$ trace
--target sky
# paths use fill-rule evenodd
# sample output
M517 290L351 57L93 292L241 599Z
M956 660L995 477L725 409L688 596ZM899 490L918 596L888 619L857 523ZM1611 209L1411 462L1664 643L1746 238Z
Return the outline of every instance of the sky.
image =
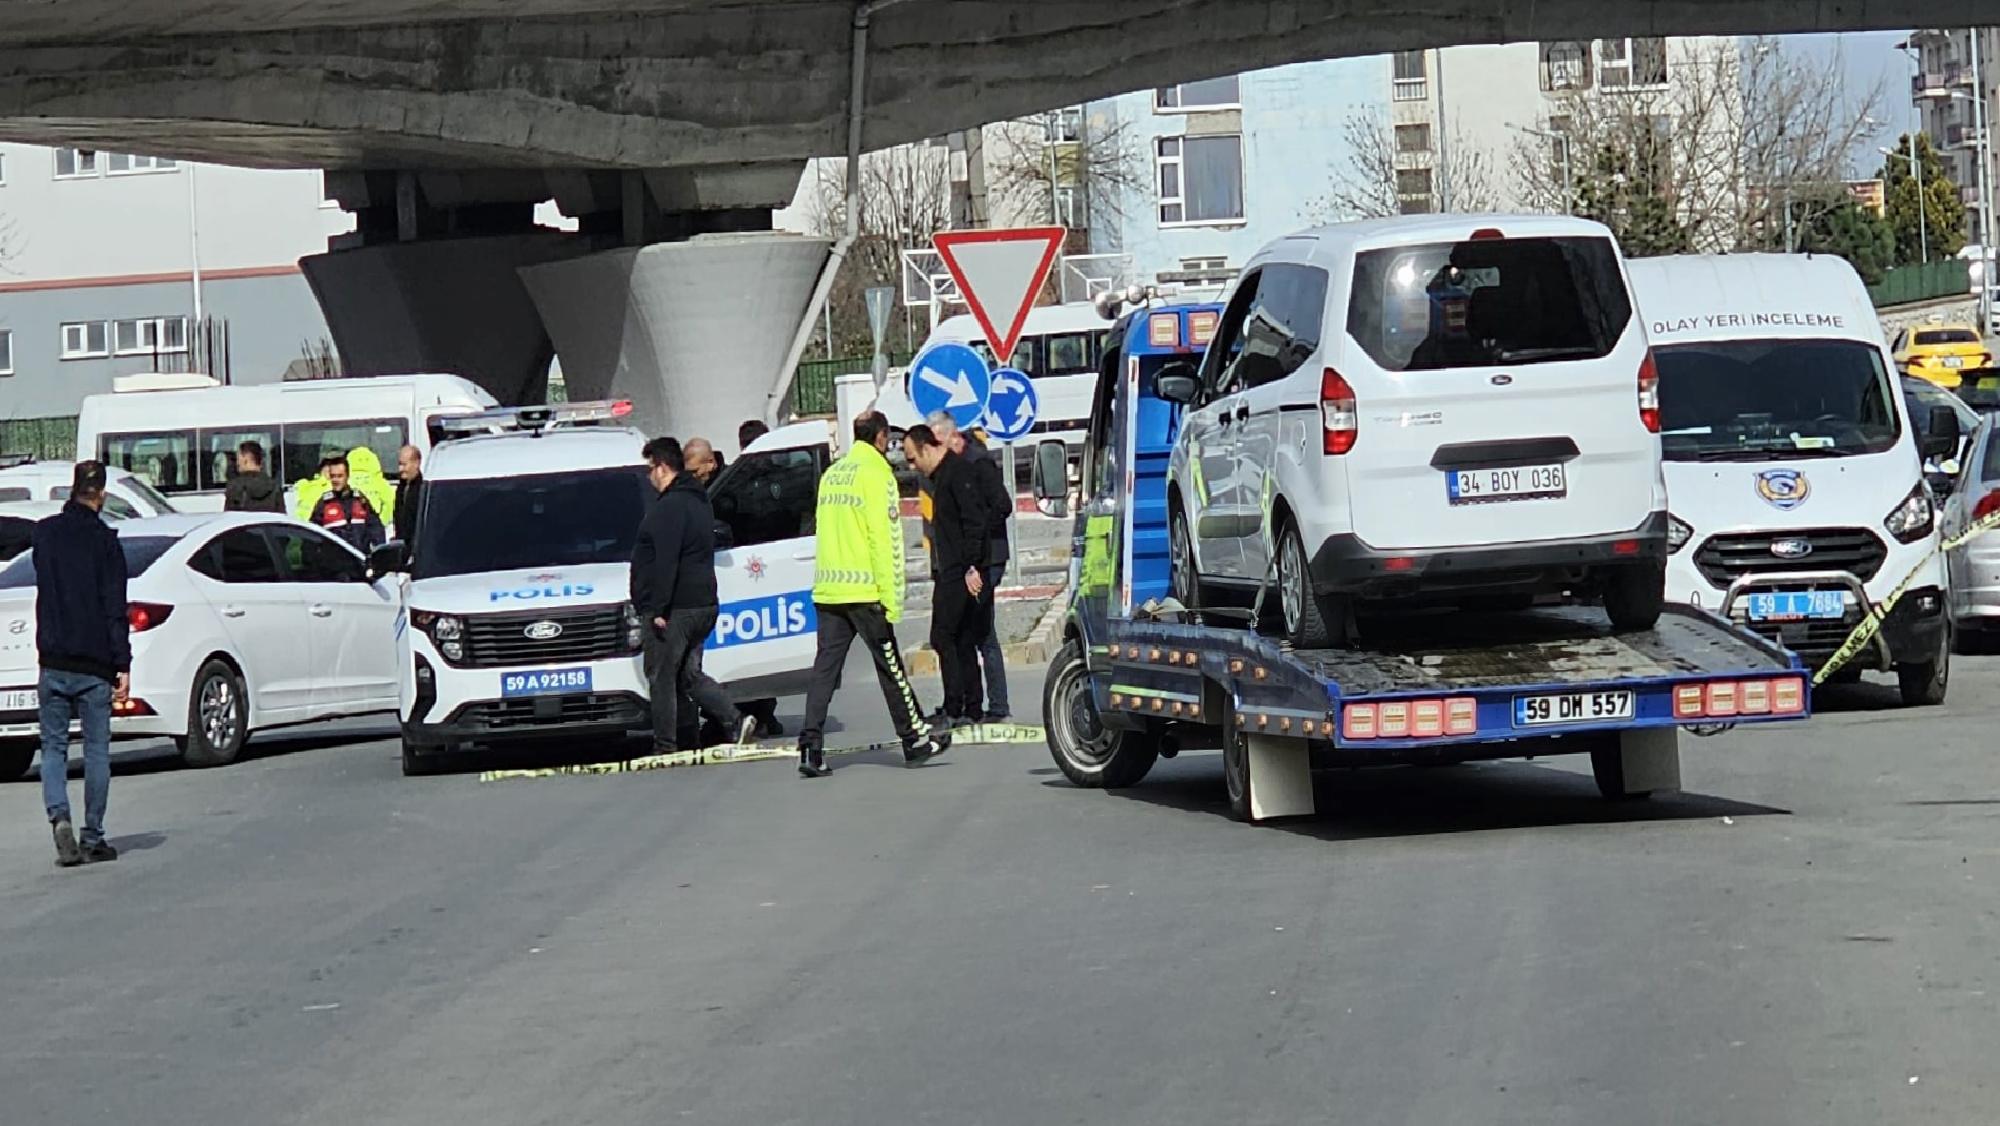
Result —
M1908 57L1895 46L1907 38L1908 32L1842 33L1786 37L1786 45L1841 68L1849 95L1857 104L1877 81L1882 83L1881 97L1874 112L1884 123L1880 135L1859 146L1852 156L1856 177L1872 175L1882 165L1878 147L1891 145L1915 124L1908 83L1915 69Z

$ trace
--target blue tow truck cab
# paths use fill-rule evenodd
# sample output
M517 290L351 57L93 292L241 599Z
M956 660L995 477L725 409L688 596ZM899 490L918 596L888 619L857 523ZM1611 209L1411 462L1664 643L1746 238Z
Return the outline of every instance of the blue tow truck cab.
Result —
M1050 665L1043 706L1051 754L1066 776L1080 787L1117 788L1138 784L1158 759L1199 747L1221 747L1230 811L1244 821L1313 813L1312 770L1370 765L1455 762L1589 752L1598 786L1607 798L1630 798L1679 787L1679 728L1802 720L1811 712L1808 675L1796 655L1715 615L1670 604L1653 630L1615 634L1596 608L1556 606L1509 613L1428 613L1386 618L1353 649L1297 650L1253 629L1249 609L1184 611L1168 600L1167 470L1182 408L1155 393L1154 380L1173 361L1196 363L1221 319L1219 304L1138 307L1116 322L1107 344L1078 476L1069 609L1062 649ZM1037 449L1034 489L1046 512L1067 505L1070 488L1059 442Z

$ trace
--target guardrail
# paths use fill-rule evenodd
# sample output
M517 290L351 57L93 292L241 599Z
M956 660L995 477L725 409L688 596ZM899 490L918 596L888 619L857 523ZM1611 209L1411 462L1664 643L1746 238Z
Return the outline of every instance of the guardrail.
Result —
M835 412L835 381L839 375L872 371L873 356L863 356L804 361L798 365L792 387L792 409L795 417L833 416ZM907 365L912 357L910 353L891 352L888 357L890 368Z

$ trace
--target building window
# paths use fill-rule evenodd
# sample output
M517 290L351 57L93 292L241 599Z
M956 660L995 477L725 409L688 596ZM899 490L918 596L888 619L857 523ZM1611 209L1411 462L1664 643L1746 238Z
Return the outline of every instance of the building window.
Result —
M1395 125L1395 140L1397 152L1406 154L1425 153L1432 151L1431 126L1427 123Z
M55 178L76 178L93 177L98 174L98 153L93 150L68 148L54 150Z
M1050 141L1057 143L1075 143L1081 141L1083 126L1083 113L1081 107L1071 107L1064 109L1053 111L1048 115L1048 128L1051 134Z
M1591 83L1591 57L1588 42L1558 41L1541 45L1541 89L1546 92L1587 90Z
M175 160L159 157L113 153L109 153L104 155L107 173L112 175L174 170L177 166Z
M1398 195L1402 197L1419 196L1429 196L1432 191L1432 171L1427 168L1405 168L1396 170L1396 185Z
M1160 223L1164 226L1242 221L1245 217L1243 203L1241 138L1238 134L1213 136L1160 138L1156 143Z
M13 362L11 348L11 330L0 329L0 377L10 376L14 374Z
M1228 76L1157 89L1155 102L1157 111L1179 111L1235 108L1240 106L1240 89L1238 76Z
M61 358L65 360L93 358L100 358L109 355L109 341L106 321L64 323L61 327L62 337Z
M187 318L183 316L131 319L114 321L112 328L112 342L115 355L125 355L185 352L187 348Z
M1396 52L1393 56L1393 72L1392 95L1394 100L1401 101L1423 100L1428 96L1427 79L1427 53L1422 50Z
M1605 39L1599 43L1599 81L1605 89L1631 89L1666 86L1668 82L1667 51L1665 38Z
M1403 215L1420 215L1433 213L1432 201L1429 196L1403 198L1399 200L1399 213Z

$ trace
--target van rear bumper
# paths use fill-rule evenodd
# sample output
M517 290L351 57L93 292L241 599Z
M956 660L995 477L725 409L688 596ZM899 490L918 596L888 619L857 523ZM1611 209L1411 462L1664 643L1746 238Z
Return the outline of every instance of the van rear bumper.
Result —
M1579 571L1602 566L1651 562L1663 565L1667 557L1668 514L1659 510L1631 531L1600 536L1519 544L1398 550L1376 548L1350 533L1331 536L1314 555L1310 568L1314 589L1321 594L1392 595L1451 589L1524 589L1563 582Z

